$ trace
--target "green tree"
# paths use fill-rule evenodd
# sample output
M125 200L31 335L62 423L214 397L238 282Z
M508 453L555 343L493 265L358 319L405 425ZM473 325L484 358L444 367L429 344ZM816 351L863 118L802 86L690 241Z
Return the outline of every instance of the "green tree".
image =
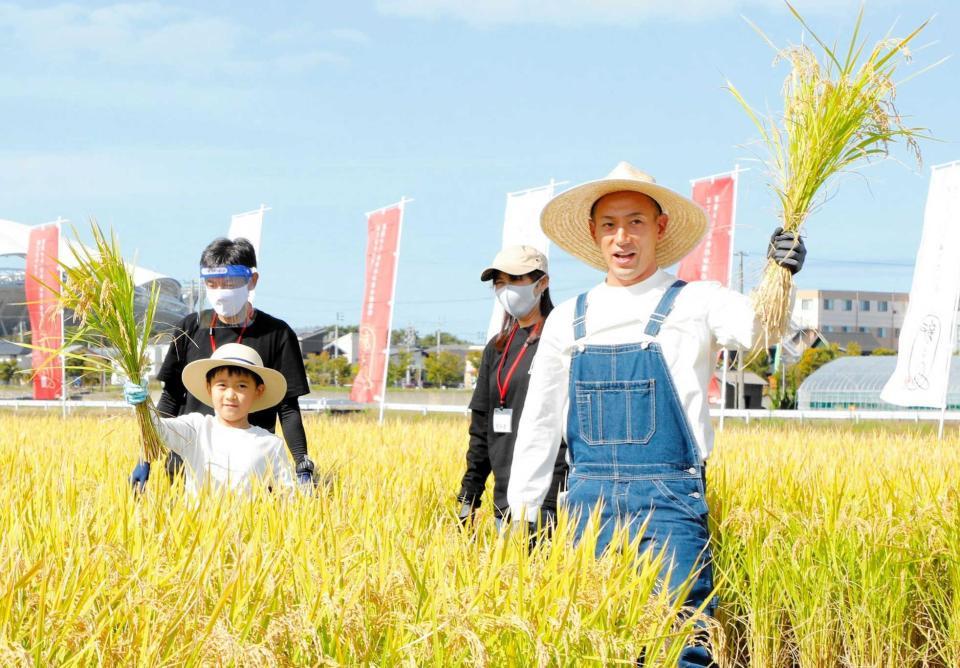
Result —
M338 385L349 383L353 379L355 372L345 357L332 358L328 352L324 351L323 353L309 355L305 363L308 378L312 384L323 386Z
M412 352L404 351L393 354L388 367L388 383L392 385L399 385L405 378L407 369L412 365L413 359Z
M474 369L478 371L480 367L483 355L482 351L473 350L468 352L466 356L467 361L471 364Z
M463 382L464 366L464 360L455 354L447 352L427 356L424 363L427 381L436 386L458 385Z
M416 340L417 346L424 348L436 347L437 343L437 331L422 336L417 332ZM454 335L444 331L439 331L439 341L440 345L449 345L464 344L468 343Z
M893 356L897 355L897 351L887 348L880 347L873 350L871 354L874 356Z
M351 383L356 373L354 368L349 362L346 357L336 357L329 361L330 372L335 385L342 385Z
M799 387L803 380L823 365L843 355L842 354L837 344L830 344L825 347L809 348L803 352L799 361L792 367L788 371L795 386Z
M18 370L18 364L14 361L2 361L0 364L0 381L9 384L17 374Z

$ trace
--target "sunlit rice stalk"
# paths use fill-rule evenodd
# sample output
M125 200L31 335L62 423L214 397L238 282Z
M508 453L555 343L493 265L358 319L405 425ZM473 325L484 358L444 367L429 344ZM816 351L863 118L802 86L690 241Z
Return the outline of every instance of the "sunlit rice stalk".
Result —
M819 47L819 55L807 44L779 48L751 22L753 27L777 53L777 61L786 60L791 68L783 86L783 109L781 114L762 115L753 108L732 82L727 83L728 88L760 133L760 139L768 154L770 186L779 201L781 224L785 230L799 232L810 213L823 201L825 186L839 173L853 171L865 163L888 155L891 144L902 141L920 162L918 140L929 136L924 128L905 125L894 104L897 88L894 78L899 66L910 59L909 45L927 25L927 20L903 39L887 37L869 48L859 36L864 12L861 7L846 49L831 47L817 36L793 6L788 1L786 5ZM793 280L790 272L769 260L753 299L766 336L760 343L764 348L780 340L787 326Z
M142 318L137 318L135 307L135 286L132 267L124 261L116 235L112 230L107 238L95 220L90 223L94 244L91 249L76 240L68 245L74 262L60 262L61 274L57 288L61 308L72 312L75 323L67 329L62 349L55 352L74 362L69 368L90 372L111 374L119 371L135 384L143 381L148 366L147 349L150 342L159 296L158 287L154 284ZM163 454L165 448L149 415L155 408L151 398L135 407L144 460L155 460Z
M468 424L462 418L390 420L382 427L370 418L305 418L309 442L331 484L316 495L278 496L259 488L249 497L203 490L195 502L161 476L152 477L139 501L128 490L129 442L136 428L128 413L61 417L0 411L0 582L0 665L230 665L629 666L645 650L648 666L674 665L691 627L678 622L678 606L658 588L659 554L640 554L621 534L608 555L594 559L595 529L589 529L578 547L571 544L571 518L561 514L556 537L528 553L524 534L496 535L488 503L471 530L460 531L454 512ZM720 667L955 666L960 658L960 478L960 437L952 427L943 442L915 425L842 429L793 425L727 425L708 466L713 545L721 609L713 646Z

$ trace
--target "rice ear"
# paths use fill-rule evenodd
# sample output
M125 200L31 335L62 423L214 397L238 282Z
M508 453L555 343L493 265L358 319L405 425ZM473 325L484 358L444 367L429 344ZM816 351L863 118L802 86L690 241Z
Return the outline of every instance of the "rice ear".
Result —
M770 173L770 187L779 202L781 224L786 231L799 232L809 216L827 197L825 189L836 174L853 171L874 159L886 157L892 144L902 142L920 163L919 140L931 137L925 128L905 125L894 104L897 88L894 77L899 65L910 58L909 45L926 26L926 21L903 39L884 38L868 50L859 36L864 12L861 8L846 49L832 48L814 32L795 8L787 1L788 8L822 52L819 57L808 45L792 46L778 50L777 61L786 61L791 68L783 84L783 112L779 115L760 116L731 82L726 86L760 133L761 141L768 153L767 166ZM793 280L789 272L769 262L753 298L766 340L762 344L779 342L788 326ZM761 32L768 44L774 44Z

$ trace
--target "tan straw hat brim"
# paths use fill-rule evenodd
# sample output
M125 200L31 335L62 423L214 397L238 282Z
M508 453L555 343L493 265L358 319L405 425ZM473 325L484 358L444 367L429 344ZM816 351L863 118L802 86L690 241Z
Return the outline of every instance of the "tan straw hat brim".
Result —
M202 403L212 407L212 399L207 387L206 374L212 369L225 366L232 366L248 370L260 376L265 386L264 392L251 406L251 413L270 408L281 402L286 395L287 384L284 376L278 371L252 363L244 357L231 357L228 349L227 354L219 355L223 349L236 344L226 344L216 351L217 357L197 360L187 365L182 372L182 381L187 390Z
M652 178L627 163L622 163L605 179L588 182L557 195L544 208L541 215L541 226L546 236L570 254L603 271L609 269L590 231L589 225L591 208L596 201L607 194L624 191L640 192L656 200L669 219L664 234L657 244L656 255L658 266L662 268L668 267L679 261L697 245L707 230L707 217L702 208L691 200L665 187L656 184Z

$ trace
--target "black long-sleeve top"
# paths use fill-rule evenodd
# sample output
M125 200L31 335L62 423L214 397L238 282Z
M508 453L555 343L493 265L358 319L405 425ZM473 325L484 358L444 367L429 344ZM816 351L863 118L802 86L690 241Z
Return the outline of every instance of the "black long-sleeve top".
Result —
M469 445L466 457L466 468L458 498L462 501L478 507L489 474L494 474L494 503L496 516L502 518L508 511L507 491L516 435L528 387L530 365L535 355L539 339L530 343L510 379L503 404L504 408L512 409L512 431L508 433L495 433L493 426L493 411L501 405L496 373L502 357L506 354L500 376L501 384L505 382L509 370L521 353L533 327L518 330L509 347L504 353L497 351L493 338L484 349L472 398L469 406L472 412L469 430ZM567 475L566 444L562 443L556 462L550 490L543 504L543 509L556 510L557 494Z
M297 397L309 393L309 387L298 341L294 332L285 322L258 310L247 327L218 324L213 330L213 339L217 346L238 341L249 346L258 352L265 366L279 371L287 380L287 391L283 400L277 406L250 414L249 422L273 433L279 418L285 440L295 462L299 463L307 454L307 441ZM158 379L163 382L163 390L157 408L162 415L176 416L184 413L195 412L212 415L213 409L189 394L181 381L182 370L189 362L210 357L213 351L210 339L210 310L187 315L174 330L179 333L171 343L158 374Z

